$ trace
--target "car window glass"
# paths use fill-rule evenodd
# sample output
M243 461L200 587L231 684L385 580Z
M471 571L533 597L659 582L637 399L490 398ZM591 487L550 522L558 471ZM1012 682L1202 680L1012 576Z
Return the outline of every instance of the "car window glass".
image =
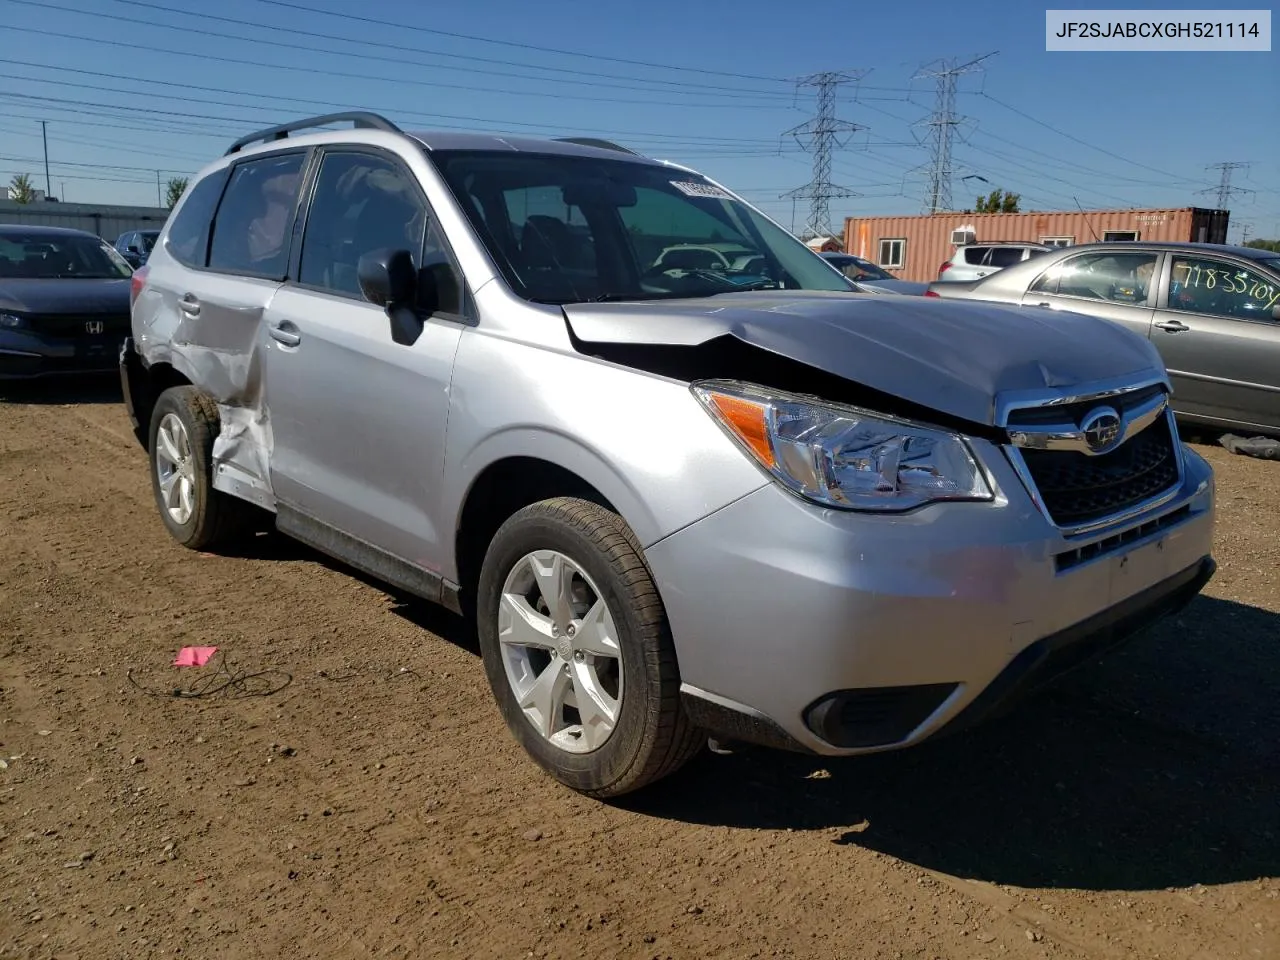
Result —
M410 250L415 266L419 263L426 209L414 182L403 168L388 159L363 153L328 153L322 161L303 239L298 281L360 298L357 270L362 255L381 248Z
M989 248L977 247L968 247L963 252L963 259L966 264L971 265L980 265L984 263L986 257L989 252Z
M216 270L270 277L283 277L288 259L288 238L292 224L304 154L294 153L244 162L234 168L215 218L208 265Z
M1089 254L1071 258L1053 266L1032 285L1032 291L1055 292L1059 295L1120 303L1140 304L1146 302L1150 290L1157 254L1131 252Z
M1012 248L991 248L988 264L1002 268L1010 266L1021 262L1024 252L1022 248L1010 247Z
M437 223L433 220L428 224L422 255L422 271L430 275L435 293L435 301L421 305L433 314L446 314L461 316L464 312L463 293L460 273L449 252Z
M1272 311L1280 302L1280 281L1267 275L1222 261L1206 258L1174 257L1170 274L1168 304L1171 309L1244 319L1273 321Z
M225 170L219 170L197 182L173 216L169 225L166 244L171 255L186 266L203 267L205 262L210 224L225 181Z
M783 289L848 290L848 282L793 236L717 186L697 176L646 162L565 155L441 150L430 154L505 279L520 296L539 302L577 302L604 297L617 300L715 296L736 290Z
M25 235L15 232L0 240L0 278L23 279L122 279L131 276L132 268L112 246L100 238L77 233L57 234L35 232Z

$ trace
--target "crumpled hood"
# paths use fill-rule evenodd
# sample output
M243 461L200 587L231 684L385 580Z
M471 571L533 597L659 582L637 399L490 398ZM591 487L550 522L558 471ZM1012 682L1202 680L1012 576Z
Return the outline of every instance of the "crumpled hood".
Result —
M864 386L970 422L994 424L996 396L1006 392L1069 387L1076 384L1165 372L1157 351L1144 338L1104 319L1048 309L933 298L810 292L759 291L697 299L618 303L573 303L563 308L575 338L588 343L696 346L727 335Z
M127 315L130 311L130 280L126 278L113 279L0 279L0 311L36 314L82 314Z

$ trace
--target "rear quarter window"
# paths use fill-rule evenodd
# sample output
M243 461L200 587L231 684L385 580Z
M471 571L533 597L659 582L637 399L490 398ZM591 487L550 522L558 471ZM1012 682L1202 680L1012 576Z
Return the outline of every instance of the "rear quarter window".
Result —
M170 254L181 263L190 267L205 267L207 260L208 241L211 222L225 183L227 172L225 168L208 175L193 186L174 214L166 240L166 246Z

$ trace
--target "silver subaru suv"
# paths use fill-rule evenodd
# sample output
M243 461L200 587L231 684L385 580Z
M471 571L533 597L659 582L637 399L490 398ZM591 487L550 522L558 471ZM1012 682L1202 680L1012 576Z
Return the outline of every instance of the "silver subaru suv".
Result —
M537 763L567 786L600 798L628 793L668 775L711 741L841 755L901 748L978 721L1065 668L1095 656L1191 600L1212 575L1214 488L1210 466L1179 441L1170 413L1167 373L1147 340L1102 319L992 304L851 292L841 273L737 195L697 172L601 141L404 132L374 114L339 114L248 135L196 176L133 283L132 334L120 356L127 407L147 451L159 518L179 544L205 551L267 524L403 591L474 618L488 681L509 730ZM695 259L688 250L732 248L743 256Z

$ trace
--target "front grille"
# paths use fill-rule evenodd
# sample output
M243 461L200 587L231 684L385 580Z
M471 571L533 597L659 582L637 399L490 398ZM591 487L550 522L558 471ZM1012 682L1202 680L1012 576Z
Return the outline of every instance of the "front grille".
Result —
M1157 421L1110 453L1096 457L1073 451L1046 451L1026 449L1020 451L1028 472L1051 519L1060 527L1072 527L1102 519L1135 506L1170 489L1179 479L1176 441L1171 432L1168 417L1162 415Z
M1020 408L1011 412L1008 422L1010 428L1030 428L1066 422L1078 423L1102 402L1122 413L1130 412L1165 392L1163 385L1157 383L1113 397L1083 401L1067 404L1052 404L1040 407Z
M71 339L78 339L87 337L108 336L118 337L129 332L131 319L127 313L116 315L38 315L28 317L27 322L29 329L38 334L51 337ZM102 323L102 331L98 334L90 333L87 325L92 324Z

